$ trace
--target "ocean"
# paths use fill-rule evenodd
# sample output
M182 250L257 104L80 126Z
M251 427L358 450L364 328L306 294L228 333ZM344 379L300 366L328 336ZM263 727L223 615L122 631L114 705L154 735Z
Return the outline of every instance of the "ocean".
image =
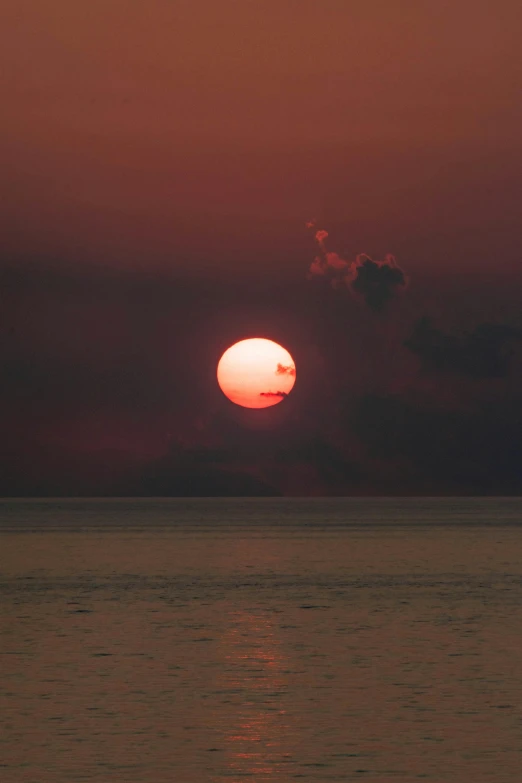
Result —
M0 500L0 599L2 626L0 649L0 779L5 783L131 782L150 783L287 783L291 781L429 781L517 783L522 777L522 500L513 498L389 499L220 499Z

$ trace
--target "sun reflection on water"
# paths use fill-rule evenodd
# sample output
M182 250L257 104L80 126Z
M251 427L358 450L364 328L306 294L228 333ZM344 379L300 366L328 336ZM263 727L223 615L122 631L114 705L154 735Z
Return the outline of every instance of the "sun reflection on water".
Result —
M272 777L280 773L292 755L288 751L291 732L285 704L287 685L285 671L288 667L269 614L262 612L243 611L231 613L229 631L223 640L225 651L225 665L223 669L223 689L234 706L236 719L225 731L225 746L227 754L227 777L234 783L240 783L245 775L256 777Z

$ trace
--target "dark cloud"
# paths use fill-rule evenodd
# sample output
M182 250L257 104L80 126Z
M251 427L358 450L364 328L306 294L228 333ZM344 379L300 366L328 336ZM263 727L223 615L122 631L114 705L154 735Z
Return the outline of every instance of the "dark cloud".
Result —
M406 287L408 282L405 272L397 263L394 256L388 254L383 261L375 261L365 254L359 254L352 263L344 259L336 252L328 251L325 244L328 237L328 232L324 230L317 230L314 235L320 252L309 267L308 279L326 280L333 289L345 288L362 297L366 304L374 311L382 311L396 292Z
M396 291L405 288L407 284L407 279L405 273L397 264L395 258L389 254L382 262L373 260L365 255L359 255L352 270L353 276L351 287L354 292L362 296L368 306L375 311L382 311Z
M365 395L353 411L353 429L367 448L370 457L395 465L395 489L402 493L410 486L421 488L427 485L434 487L439 491L455 490L485 493L517 493L522 491L522 397L507 401L504 405L486 404L469 411L447 410L418 404L399 396Z
M341 485L347 487L353 482L359 481L363 474L361 467L355 464L351 460L347 459L340 449L323 437L316 435L299 439L295 443L286 445L279 448L274 456L274 460L280 463L287 464L303 463L312 465L319 476L322 480L337 482Z
M292 365L285 366L280 363L278 363L276 371L276 375L283 375L287 374L293 376L295 376L296 372L295 367Z
M450 372L467 375L473 378L503 378L509 373L511 361L514 352L513 343L522 339L522 330L508 325L485 323L476 327L473 331L460 336L447 333L433 326L431 319L424 317L417 321L411 335L403 344L419 357L426 368L444 372Z
M283 398L288 396L289 395L285 392L281 391L276 391L278 392L262 392L261 391L260 396L267 397L278 397Z
M138 494L147 496L208 497L237 496L277 496L281 494L277 488L245 470L236 470L229 466L220 466L213 463L212 455L204 454L194 454L189 451L179 455L169 455L150 464L138 481L128 488L128 494ZM224 457L220 456L217 461L223 463Z
M140 493L148 495L180 496L203 495L278 495L285 491L295 494L324 493L327 487L332 488L338 487L340 492L356 483L361 477L361 469L345 458L339 449L319 435L298 435L285 442L273 437L268 438L261 433L252 433L250 438L243 438L241 442L223 447L187 448L175 443L170 449L167 455L149 464L141 476L136 478L133 483L134 491L139 488Z

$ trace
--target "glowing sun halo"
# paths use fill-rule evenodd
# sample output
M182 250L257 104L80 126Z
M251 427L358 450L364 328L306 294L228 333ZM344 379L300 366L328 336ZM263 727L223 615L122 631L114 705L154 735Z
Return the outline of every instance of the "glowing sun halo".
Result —
M222 392L235 404L249 408L263 408L275 405L283 400L293 388L295 381L295 365L290 353L280 345L270 340L261 338L252 338L238 342L232 346L222 355L217 368L217 379Z

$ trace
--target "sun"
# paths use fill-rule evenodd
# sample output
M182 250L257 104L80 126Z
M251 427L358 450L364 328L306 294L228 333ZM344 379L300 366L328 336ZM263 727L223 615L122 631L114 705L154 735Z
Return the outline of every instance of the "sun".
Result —
M217 379L222 392L234 403L245 408L264 408L278 404L289 394L295 383L296 373L294 361L288 351L276 342L262 338L251 338L235 343L222 355L217 368Z

